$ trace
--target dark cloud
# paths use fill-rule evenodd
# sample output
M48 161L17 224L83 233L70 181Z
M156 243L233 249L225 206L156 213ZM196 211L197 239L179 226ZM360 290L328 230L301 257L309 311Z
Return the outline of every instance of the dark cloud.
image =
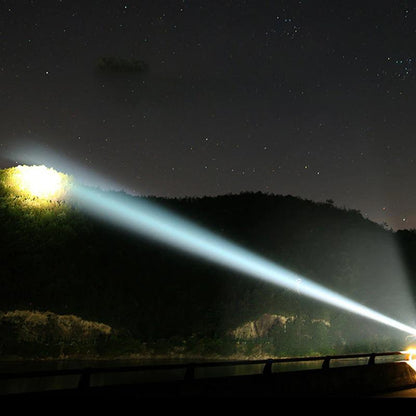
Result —
M139 73L144 71L148 68L144 61L137 59L129 59L117 57L110 57L100 57L97 62L97 67L100 71L111 72L132 72Z

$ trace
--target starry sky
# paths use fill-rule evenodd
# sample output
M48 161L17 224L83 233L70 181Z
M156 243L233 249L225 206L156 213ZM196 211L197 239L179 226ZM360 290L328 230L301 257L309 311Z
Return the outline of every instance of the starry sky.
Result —
M0 169L15 165L4 155L16 144L26 141L39 143L86 167L110 176L137 194L174 197L213 195L250 191L297 196L317 201L333 200L337 206L361 211L368 218L393 228L416 228L416 141L416 1L277 0L154 0L148 1L0 0ZM139 72L100 71L97 64L102 56L144 61L147 69Z

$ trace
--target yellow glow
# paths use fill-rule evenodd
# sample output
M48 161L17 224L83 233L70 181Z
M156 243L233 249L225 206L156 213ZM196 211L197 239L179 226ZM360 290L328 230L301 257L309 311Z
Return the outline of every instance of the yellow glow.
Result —
M13 173L11 178L13 187L17 193L42 199L49 200L57 200L63 197L64 193L65 193L66 175L62 174L51 168L48 168L44 166L18 166L13 169Z
M410 347L403 351L401 352L406 355L406 359L410 361L412 361L416 359L416 347Z
M416 348L412 346L412 347L407 348L405 351L402 351L403 354L405 354L405 360L407 360L406 362L412 369L416 371Z

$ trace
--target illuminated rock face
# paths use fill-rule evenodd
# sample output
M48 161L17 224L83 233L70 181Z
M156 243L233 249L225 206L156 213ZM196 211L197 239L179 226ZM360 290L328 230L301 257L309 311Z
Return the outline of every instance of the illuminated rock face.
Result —
M258 320L248 322L230 332L230 335L236 338L241 339L254 339L264 337L269 335L270 331L277 327L284 329L286 327L286 323L289 321L293 322L295 318L294 316L285 316L273 314L264 314L257 319Z
M54 201L64 199L69 183L68 176L53 169L42 166L19 166L10 169L10 173L8 176L7 185L16 195L28 198L35 198L43 200Z

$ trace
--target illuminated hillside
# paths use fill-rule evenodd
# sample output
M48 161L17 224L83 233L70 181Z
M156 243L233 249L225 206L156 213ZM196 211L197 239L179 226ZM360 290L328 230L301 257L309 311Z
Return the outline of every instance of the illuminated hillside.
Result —
M70 186L71 180L69 176L62 173L58 172L52 168L48 168L44 166L32 166L21 165L7 169L1 171L0 176L1 196L8 198L12 198L15 202L32 207L37 207L44 208L51 204L58 203L64 200Z

